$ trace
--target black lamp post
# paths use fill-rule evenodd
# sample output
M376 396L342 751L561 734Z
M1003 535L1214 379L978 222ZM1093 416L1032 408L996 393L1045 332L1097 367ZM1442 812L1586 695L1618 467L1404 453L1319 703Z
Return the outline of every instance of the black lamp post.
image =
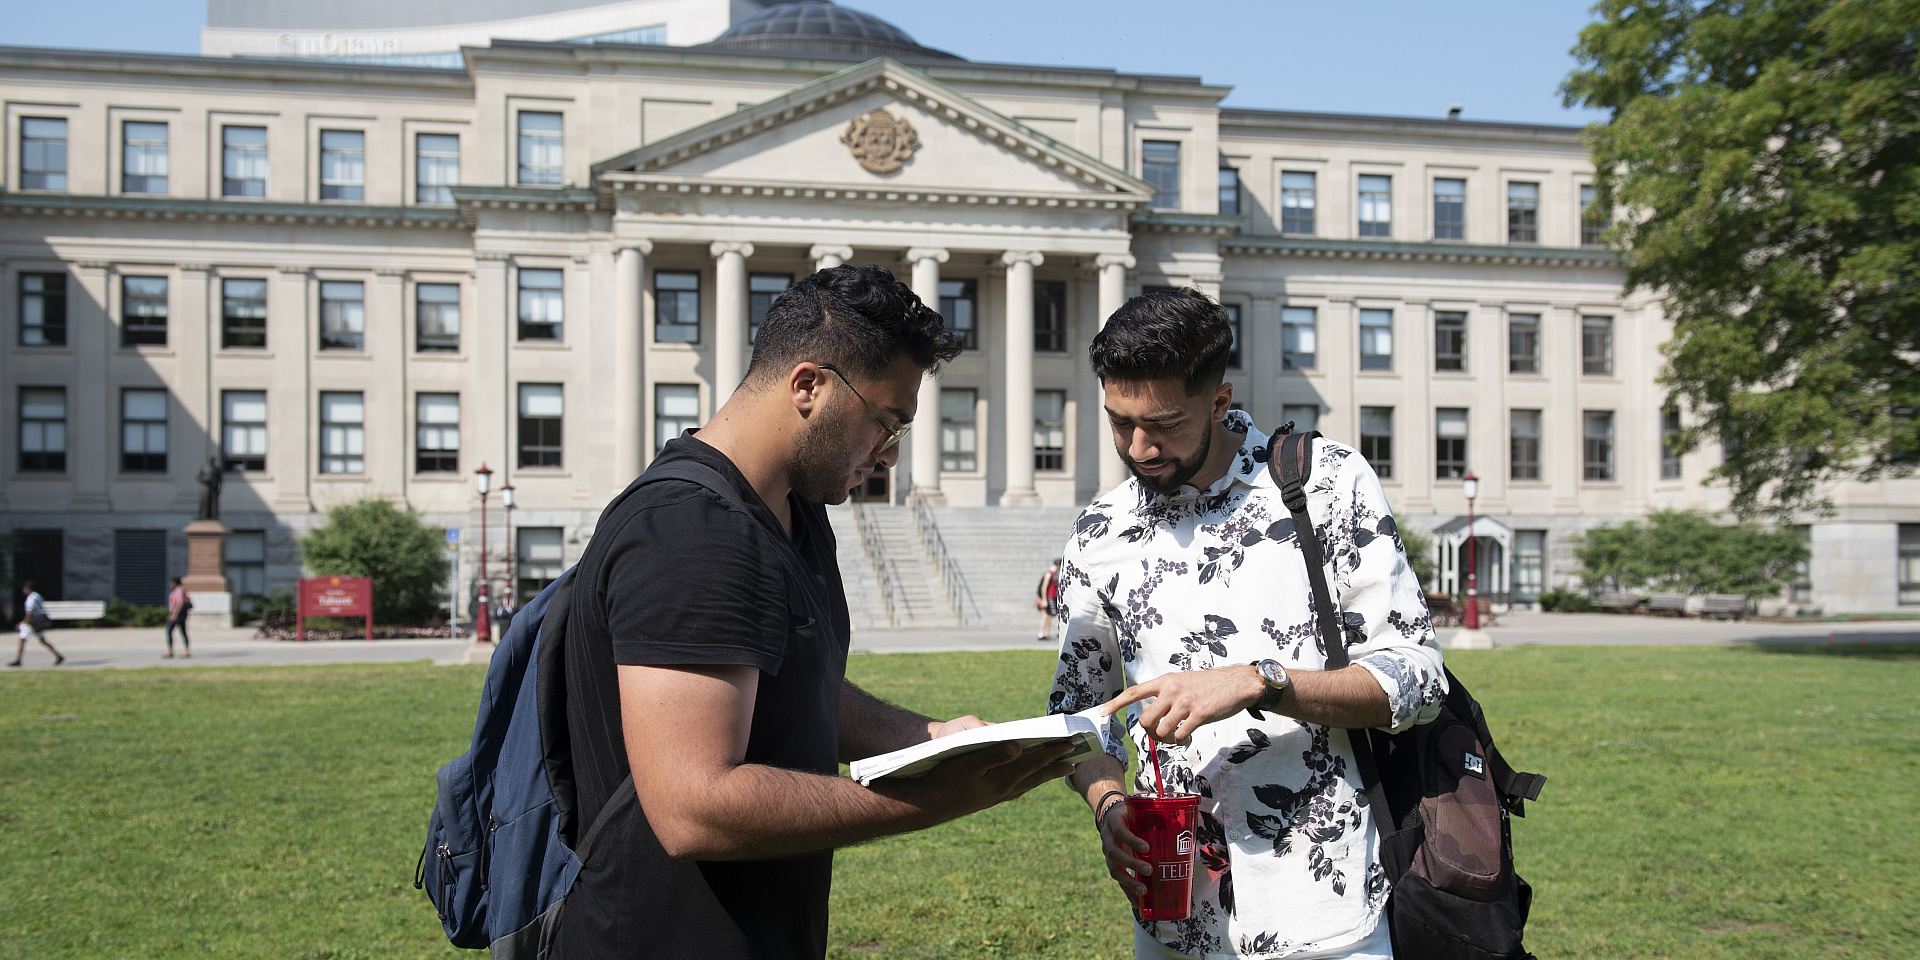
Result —
M481 499L481 542L477 614L474 625L476 642L485 642L491 640L491 621L488 594L487 553L487 522L486 515L487 499L490 489L492 471L483 463L475 472L475 485Z

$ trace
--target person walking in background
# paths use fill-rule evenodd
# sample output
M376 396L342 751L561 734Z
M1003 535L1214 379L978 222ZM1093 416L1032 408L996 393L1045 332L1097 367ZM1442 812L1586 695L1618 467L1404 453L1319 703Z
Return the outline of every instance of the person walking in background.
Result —
M19 641L15 660L7 665L17 668L22 666L24 651L29 640L36 640L56 657L55 666L61 665L66 658L45 639L44 630L51 626L51 621L46 611L44 598L36 591L34 582L29 580L21 584L25 597L23 615L18 625Z
M179 630L182 647L181 658L190 658L190 642L187 630L187 616L192 607L190 596L180 577L171 578L171 589L168 596L167 633L167 651L163 658L173 658L173 635L176 628Z
M1035 600L1036 608L1042 612L1043 618L1040 630L1036 638L1037 642L1048 642L1052 640L1053 630L1059 611L1059 589L1058 576L1061 562L1057 558L1044 574L1037 587Z

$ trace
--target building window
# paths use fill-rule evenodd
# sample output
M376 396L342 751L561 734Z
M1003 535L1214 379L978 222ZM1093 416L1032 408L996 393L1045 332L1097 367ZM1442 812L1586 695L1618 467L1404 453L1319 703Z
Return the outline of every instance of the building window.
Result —
M1176 209L1180 207L1180 144L1175 141L1148 141L1142 143L1142 179L1152 186L1155 191L1149 205L1155 208Z
M121 471L127 473L164 473L167 469L167 430L168 398L165 390L129 389L122 391Z
M518 183L525 185L559 185L563 183L563 143L562 114L554 112L527 112L519 113Z
M1391 197L1391 177L1383 175L1360 175L1358 181L1359 237L1387 237L1391 235L1392 208Z
M1218 170L1218 212L1222 215L1237 216L1242 213L1240 200L1241 196L1240 180L1237 170L1229 167L1223 167Z
M19 395L20 407L19 468L21 472L39 472L60 473L66 470L66 398L64 388L22 388Z
M940 421L941 469L945 472L974 472L977 468L976 392L971 389L942 389L940 397Z
M1066 352L1066 285L1064 281L1043 280L1034 282L1033 296L1034 348L1036 352Z
M977 300L977 281L970 279L940 281L939 289L939 308L948 330L955 332L962 338L964 349L979 349L976 306Z
M1061 471L1065 469L1065 426L1066 392L1054 390L1035 391L1033 440L1034 454L1034 469L1038 471Z
M416 473L459 472L458 457L460 443L460 410L458 393L418 393L416 399Z
M1467 329L1465 312L1437 311L1435 315L1435 370L1459 372L1465 369Z
M555 269L523 269L519 270L518 336L519 340L561 340L564 314L563 271Z
M1920 524L1898 524L1898 604L1920 604Z
M1611 375L1613 371L1613 320L1609 317L1582 317L1582 351L1583 373L1587 375Z
M22 273L19 280L20 302L20 324L19 343L24 346L64 346L67 342L66 277L65 273Z
M122 318L121 329L123 346L165 346L168 338L168 280L163 277L140 277L128 276L122 278Z
M1316 341L1316 312L1314 308L1304 307L1287 307L1282 310L1283 369L1312 369L1315 365Z
M222 283L222 348L257 348L266 346L267 282L259 279L224 279Z
M518 463L521 467L562 467L563 392L561 384L523 384L519 386Z
M364 200L365 166L364 132L323 130L321 134L320 183L320 199L325 200Z
M363 394L358 391L320 394L321 437L320 472L324 474L364 473L364 424L365 418Z
M1794 577L1787 587L1787 600L1792 603L1804 604L1812 602L1812 587L1810 571L1810 551L1809 556L1796 562L1794 566ZM1793 525L1791 529L1799 543L1810 550L1811 546L1811 525Z
M1510 479L1518 481L1536 481L1541 479L1540 464L1540 446L1542 430L1542 411L1535 409L1515 409L1510 411Z
M656 271L654 288L655 298L655 341L698 344L700 328L700 275L695 272Z
M1512 589L1514 602L1533 603L1544 588L1544 549L1546 530L1516 530L1514 538L1513 578Z
M1464 476L1467 470L1468 411L1463 408L1439 408L1436 412L1436 478L1441 479L1456 479Z
M1510 243L1538 243L1538 219L1539 183L1511 182L1507 185L1508 229Z
M454 202L452 187L459 185L459 136L443 134L419 134L416 138L416 202L423 204L450 204Z
M265 531L236 530L227 535L224 546L224 564L225 574L229 581L231 593L237 598L262 596L266 593L265 578Z
M1509 373L1536 374L1540 372L1540 317L1533 314L1514 314L1509 316Z
M364 349L365 320L363 283L355 281L326 281L321 284L321 307L320 350L358 350Z
M456 284L421 283L416 286L416 351L421 352L450 352L459 350L461 329L460 310L460 287Z
M1596 207L1594 202L1597 194L1596 188L1591 185L1581 185L1580 190L1580 203L1581 243L1585 246L1603 246L1603 235L1609 224L1609 218L1606 211Z
M564 548L563 527L522 527L512 531L517 541L515 573L517 594L516 607L536 596L564 572Z
M267 393L260 391L223 391L222 397L223 431L222 441L223 469L229 472L263 472L266 468L267 442Z
M657 454L668 442L680 436L686 431L699 428L699 389L697 385L683 384L655 384L655 429L656 441L654 450Z
M1289 423L1293 424L1293 433L1300 434L1311 432L1317 429L1317 421L1320 411L1319 404L1296 405L1287 404L1282 407L1281 421L1283 425Z
M1614 463L1614 414L1610 411L1583 411L1584 475L1588 481L1611 481L1615 478Z
M1662 409L1661 422L1660 477L1664 480L1680 479L1682 475L1682 461L1679 445L1682 428L1680 412L1676 406L1668 405Z
M774 302L793 282L790 274L756 274L749 275L748 287L749 297L749 344L756 342L760 326Z
M165 122L142 122L128 121L123 124L122 192L130 194L166 194L168 190L168 150L169 128Z
M1391 479L1393 475L1393 407L1362 407L1360 411L1360 451L1380 479Z
M1229 367L1233 369L1240 369L1242 365L1241 345L1242 327L1241 316L1241 306L1237 304L1223 304L1227 315L1230 331L1230 342Z
M67 122L64 118L22 118L21 135L21 186L27 190L67 190Z
M1315 231L1316 174L1312 172L1281 172L1281 230L1283 234L1312 235Z
M1454 178L1438 178L1433 181L1434 205L1434 217L1433 236L1436 240L1464 240L1466 180Z
M263 127L241 126L227 126L222 129L223 158L222 179L222 195L226 197L264 197L267 174L267 130Z
M1360 370L1388 371L1392 369L1392 314L1391 310L1363 309L1360 313Z

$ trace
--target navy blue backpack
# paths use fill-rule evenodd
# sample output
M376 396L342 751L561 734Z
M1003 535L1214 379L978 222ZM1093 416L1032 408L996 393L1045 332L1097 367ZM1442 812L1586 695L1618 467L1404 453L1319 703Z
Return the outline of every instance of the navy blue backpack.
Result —
M514 616L490 661L470 750L437 772L438 793L414 882L436 906L447 937L455 947L489 948L495 960L547 960L565 901L603 826L638 802L629 774L576 844L576 799L565 705L564 640L576 567L570 568ZM683 460L637 479L601 515L611 516L616 506L644 484L663 479L691 480L731 501L718 472Z

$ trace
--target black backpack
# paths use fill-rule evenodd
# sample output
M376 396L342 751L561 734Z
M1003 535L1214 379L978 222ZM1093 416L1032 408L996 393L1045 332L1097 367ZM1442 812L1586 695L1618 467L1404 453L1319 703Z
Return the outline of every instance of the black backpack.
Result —
M1513 867L1509 816L1524 816L1524 801L1536 799L1546 779L1538 774L1516 772L1497 751L1480 707L1460 681L1447 670L1449 692L1436 719L1395 735L1375 730L1349 731L1357 766L1381 836L1380 858L1392 888L1386 908L1396 960L1533 960L1521 942L1533 892ZM1329 671L1346 667L1350 661L1324 569L1318 533L1308 515L1305 486L1311 474L1314 431L1294 435L1289 422L1276 433L1268 448L1268 468L1292 517L1311 583L1313 607Z

